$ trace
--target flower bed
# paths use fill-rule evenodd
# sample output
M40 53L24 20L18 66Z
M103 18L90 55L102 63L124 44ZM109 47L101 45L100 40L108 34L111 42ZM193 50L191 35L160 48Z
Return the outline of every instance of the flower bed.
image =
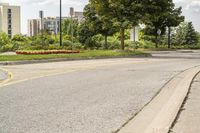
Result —
M44 54L42 55L46 54L44 55L49 54L69 54L80 53L80 51L76 50L49 50L45 51L16 51L16 54L29 55L39 55Z

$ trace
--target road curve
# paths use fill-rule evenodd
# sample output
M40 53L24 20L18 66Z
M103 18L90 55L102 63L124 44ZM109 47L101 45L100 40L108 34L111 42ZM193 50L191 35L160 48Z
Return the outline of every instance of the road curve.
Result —
M29 80L20 79L19 82L11 81L11 83L0 88L0 132L3 133L56 133L110 133L115 131L119 128L136 113L147 103L151 100L164 84L177 74L184 70L200 64L200 61L196 59L153 59L135 59L112 59L110 60L101 60L93 61L92 64L96 63L95 67L87 67L83 67L91 61L86 61L87 63L81 61L77 62L70 62L71 66L75 68L79 63L79 67L69 72L65 67L61 67L69 64L69 62L58 63L40 64L32 65L26 68L26 65L22 65L26 73ZM60 69L61 74L50 76L39 76L36 79L36 75L33 71L48 69L48 74L53 66L56 66ZM8 66L7 68L17 74L22 66ZM56 67L52 71L57 73ZM106 64L108 65L102 65L102 61ZM32 73L35 78L31 78ZM18 80L16 77L12 80Z

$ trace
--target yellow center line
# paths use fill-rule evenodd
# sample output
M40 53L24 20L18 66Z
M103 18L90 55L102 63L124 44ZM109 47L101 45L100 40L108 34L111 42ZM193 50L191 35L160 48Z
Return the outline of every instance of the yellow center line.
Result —
M42 75L39 75L31 77L18 80L14 81L11 81L11 79L15 79L13 77L14 74L5 69L6 68L10 69L8 68L10 67L4 67L4 70L8 72L10 76L9 76L10 78L2 83L0 83L0 87L3 87L11 85L16 84L30 80L41 78L52 76L60 75L69 73L78 71L91 70L101 67L110 67L115 65L119 65L136 64L142 64L151 63L155 61L144 60L141 60L137 62L132 62L128 60L129 61L121 62L112 62L111 64L111 62L100 65L97 63L89 64L85 66L81 67L61 68L63 70L58 70L52 71L52 70L40 72L40 74L43 73ZM9 68L12 69L12 68L13 67ZM33 70L32 68L31 70ZM35 74L37 74L36 72ZM63 72L60 72L61 71Z

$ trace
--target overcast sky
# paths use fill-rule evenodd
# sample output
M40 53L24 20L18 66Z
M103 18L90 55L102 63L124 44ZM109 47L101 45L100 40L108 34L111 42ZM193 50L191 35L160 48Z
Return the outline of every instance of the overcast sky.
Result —
M22 27L21 29L23 34L26 34L27 32L27 19L38 18L39 10L44 10L45 16L58 16L59 14L59 0L0 0L0 3L8 3L21 6L21 13ZM182 6L183 8L183 15L187 16L186 17L186 21L192 21L195 26L196 30L200 31L200 23L199 25L200 19L200 0L174 0L174 1L176 4L176 6ZM88 2L88 0L63 0L63 15L68 16L69 14L69 9L70 7L74 7L76 11L82 11L84 7Z

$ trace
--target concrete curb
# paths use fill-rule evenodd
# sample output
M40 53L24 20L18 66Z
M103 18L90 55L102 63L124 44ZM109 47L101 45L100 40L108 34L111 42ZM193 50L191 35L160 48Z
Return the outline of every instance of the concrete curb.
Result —
M139 58L152 57L151 55L147 54L143 55L139 55L131 56L123 56L107 57L95 57L79 58L66 58L52 59L48 59L36 60L32 60L16 61L10 61L0 62L0 65L18 65L29 64L44 63L55 62L70 61L88 60L104 59L108 59L123 58Z
M176 76L167 84L164 87L158 95L145 107L144 107L142 111L137 115L127 124L123 127L122 128L118 133L168 133L172 124L174 121L176 117L189 90L189 89L194 77L198 74L200 70L200 66L199 66L187 70L180 74Z

